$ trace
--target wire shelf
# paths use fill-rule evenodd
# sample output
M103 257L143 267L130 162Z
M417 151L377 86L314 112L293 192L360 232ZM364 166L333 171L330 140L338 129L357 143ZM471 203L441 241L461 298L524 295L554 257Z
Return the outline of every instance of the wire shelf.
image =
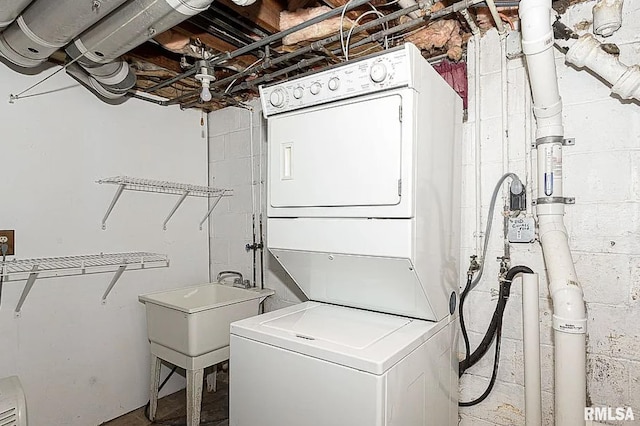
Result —
M72 276L116 272L102 297L102 302L105 303L107 297L124 271L169 267L169 260L168 255L148 252L125 252L118 253L55 257L34 258L26 259L14 259L0 262L0 274L6 282L11 281L28 280L15 310L15 315L19 316L23 304L37 278L46 278Z
M188 196L192 196L209 198L214 197L215 199L204 218L200 222L199 227L202 231L202 226L212 212L223 196L228 196L233 195L233 190L216 188L212 187L172 182L130 177L126 176L116 176L95 181L100 184L109 184L118 185L115 195L102 220L102 229L106 229L106 222L108 218L120 197L123 191L127 190L145 192L179 195L181 196L163 223L163 228L165 231L168 222L183 202Z
M141 178L136 178L125 176L117 176L98 180L97 183L102 184L106 184L125 185L125 190L130 190L146 192L161 193L181 195L188 191L189 196L208 197L218 196L224 192L231 192L228 190L211 187L165 181L154 180Z

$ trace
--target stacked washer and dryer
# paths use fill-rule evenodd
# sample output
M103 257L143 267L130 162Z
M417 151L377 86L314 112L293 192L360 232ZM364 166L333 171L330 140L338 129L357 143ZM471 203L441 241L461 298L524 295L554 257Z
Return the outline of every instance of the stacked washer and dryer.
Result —
M268 169L267 246L310 301L231 324L230 426L389 426L456 425L458 420L457 297L459 286L460 190L459 150L462 115L462 101L411 44L310 75L260 88L264 114L268 121Z

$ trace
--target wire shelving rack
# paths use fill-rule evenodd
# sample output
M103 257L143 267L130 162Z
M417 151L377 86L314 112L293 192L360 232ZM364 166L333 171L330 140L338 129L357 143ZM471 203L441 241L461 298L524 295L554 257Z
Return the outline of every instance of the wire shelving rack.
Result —
M113 272L115 273L102 297L102 303L105 304L107 297L125 270L136 270L160 268L169 266L169 259L167 255L147 252L125 252L121 253L100 254L22 259L16 259L0 261L0 276L3 276L5 282L27 280L24 288L14 312L16 317L20 316L22 307L37 278L47 278L73 276Z
M224 195L229 196L233 195L233 190L181 183L155 180L125 176L116 176L95 181L100 184L111 184L118 185L115 195L102 220L102 229L106 229L106 222L108 218L124 190L179 195L179 199L168 215L163 223L163 229L166 230L167 224L180 206L188 196L215 198L208 211L199 224L200 229Z

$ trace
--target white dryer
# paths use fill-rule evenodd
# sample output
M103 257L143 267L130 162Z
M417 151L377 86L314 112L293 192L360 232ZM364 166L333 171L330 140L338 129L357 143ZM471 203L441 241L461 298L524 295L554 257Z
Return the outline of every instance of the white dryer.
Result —
M460 98L409 43L400 48L337 66L319 73L260 88L264 113L268 120L268 192L267 247L311 301L231 324L230 426L412 426L457 424L457 292L459 284L459 247L460 179L459 150L462 107Z

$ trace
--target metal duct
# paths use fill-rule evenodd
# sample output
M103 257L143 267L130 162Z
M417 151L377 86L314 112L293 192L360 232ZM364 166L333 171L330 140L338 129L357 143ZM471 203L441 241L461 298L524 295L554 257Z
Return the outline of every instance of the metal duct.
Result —
M169 29L190 17L207 9L213 0L133 0L128 3L81 35L67 49L67 53L73 58L84 55L78 62L87 66L108 63L160 33Z
M72 77L90 90L98 96L109 100L113 100L121 98L123 94L115 92L111 92L107 87L103 85L93 77L82 67L76 63L70 65L66 68L66 72Z
M111 99L124 96L128 90L135 85L136 78L126 62L117 58L158 34L171 28L190 17L207 9L213 0L135 0L128 3L81 35L66 50L67 54L76 61L88 73L86 77L87 83L78 77L79 70L74 70L71 75L93 89L101 95ZM106 91L110 96L104 96Z
M124 3L125 0L37 0L24 11L0 36L0 54L15 64L24 67L36 67L45 61L52 53L68 44L72 39Z
M0 30L10 25L16 18L33 0L7 0L0 2Z

